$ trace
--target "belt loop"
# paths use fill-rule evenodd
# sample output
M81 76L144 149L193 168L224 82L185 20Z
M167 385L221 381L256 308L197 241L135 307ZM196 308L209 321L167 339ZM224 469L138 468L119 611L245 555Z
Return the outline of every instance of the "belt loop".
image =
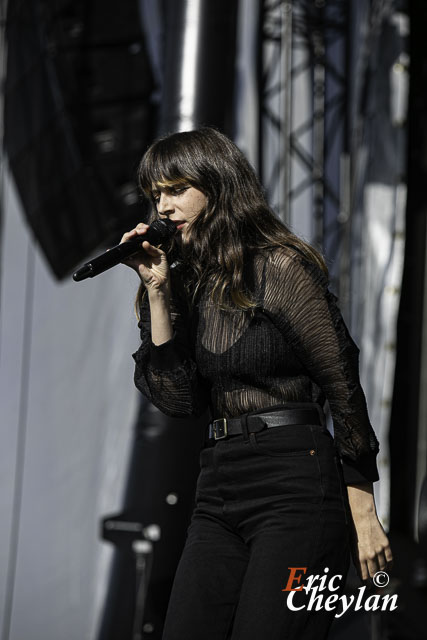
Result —
M241 419L242 431L244 443L248 443L249 441L248 423L247 425L248 418L248 414L246 412L242 417Z
M314 403L315 405L315 407L319 416L320 422L322 427L325 428L326 428L327 424L325 413L322 406L320 404L316 403Z

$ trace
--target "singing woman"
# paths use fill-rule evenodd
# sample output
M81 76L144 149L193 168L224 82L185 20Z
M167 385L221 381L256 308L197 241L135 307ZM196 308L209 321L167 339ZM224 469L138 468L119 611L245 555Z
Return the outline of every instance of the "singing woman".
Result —
M169 252L143 241L148 224L141 223L122 237L122 242L140 235L142 250L127 261L142 280L137 300L142 345L134 355L136 387L169 417L197 416L209 410L210 418L201 455L195 507L172 592L164 630L164 640L280 640L318 640L326 638L335 610L310 610L307 606L308 590L300 588L309 576L343 576L332 584L342 589L351 551L362 581L389 567L392 559L389 543L376 514L372 485L378 478L376 463L378 444L369 419L358 371L358 350L343 321L335 296L328 289L327 269L321 255L279 221L269 207L253 169L233 142L213 128L204 128L163 137L150 146L139 166L140 185L152 203L152 218L167 218L176 224L177 234ZM294 569L296 596L290 609L286 590L290 573ZM323 408L327 399L333 421L333 437L327 429Z

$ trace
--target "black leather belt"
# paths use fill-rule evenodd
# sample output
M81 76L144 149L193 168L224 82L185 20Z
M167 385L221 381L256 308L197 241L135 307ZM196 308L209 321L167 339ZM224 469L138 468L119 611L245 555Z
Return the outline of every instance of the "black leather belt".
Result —
M314 408L291 408L253 413L246 414L233 418L222 418L214 420L209 425L209 431L208 435L209 439L220 440L232 436L244 433L246 425L248 433L255 433L267 428L272 428L280 426L304 424L311 424L322 425L322 421L320 415L319 410Z

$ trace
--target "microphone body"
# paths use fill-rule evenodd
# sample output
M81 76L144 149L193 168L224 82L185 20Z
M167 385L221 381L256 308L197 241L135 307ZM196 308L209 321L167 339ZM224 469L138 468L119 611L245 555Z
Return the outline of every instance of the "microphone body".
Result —
M151 244L157 245L168 240L174 235L177 230L176 224L167 219L163 220L156 220L150 225L145 234L129 240L114 247L86 263L73 274L74 281L79 282L89 277L93 277L115 266L120 263L126 258L142 250L142 242L147 241Z

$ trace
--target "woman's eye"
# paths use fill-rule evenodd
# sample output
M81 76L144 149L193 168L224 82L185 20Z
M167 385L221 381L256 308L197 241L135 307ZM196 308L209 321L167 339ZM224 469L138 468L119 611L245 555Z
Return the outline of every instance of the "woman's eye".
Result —
M176 187L171 187L167 189L164 190L165 193L172 196L177 196L182 194L190 188L189 184L184 186ZM159 202L161 197L161 193L152 193L151 196L153 202L156 206Z
M171 192L173 195L179 195L183 193L187 190L188 190L189 186L184 186L180 187L177 187L172 189Z

